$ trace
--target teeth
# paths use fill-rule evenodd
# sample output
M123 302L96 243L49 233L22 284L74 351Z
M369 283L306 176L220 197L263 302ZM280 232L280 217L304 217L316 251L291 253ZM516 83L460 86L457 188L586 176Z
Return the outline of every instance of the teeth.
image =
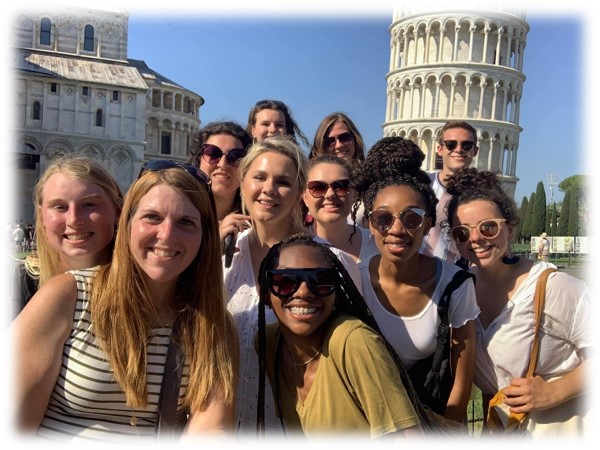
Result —
M490 248L476 248L478 249L473 249L473 252L476 253L482 253L488 250Z
M299 307L290 307L289 310L294 314L301 315L305 315L314 314L317 310L317 308Z
M66 235L66 238L69 240L78 240L83 239L92 235L92 233L79 233L81 234L76 234Z
M273 202L269 201L259 200L259 203L270 206L274 206L276 204Z
M170 252L162 250L156 249L154 249L154 254L161 257L171 257L175 255L177 253L175 252Z

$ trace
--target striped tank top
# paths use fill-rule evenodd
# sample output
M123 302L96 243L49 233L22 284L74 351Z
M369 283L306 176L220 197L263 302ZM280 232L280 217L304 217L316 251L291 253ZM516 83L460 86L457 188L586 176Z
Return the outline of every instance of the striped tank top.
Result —
M37 434L40 438L77 443L90 443L104 441L128 444L148 441L155 438L159 396L171 331L170 327L153 329L149 338L147 365L148 405L145 409L133 409L127 405L123 390L113 377L113 372L104 352L100 348L90 326L91 322L89 300L95 274L98 268L70 271L77 281L77 301L71 333L65 343L63 349L62 366L44 417ZM181 412L189 377L189 366L184 366L179 395L179 410Z

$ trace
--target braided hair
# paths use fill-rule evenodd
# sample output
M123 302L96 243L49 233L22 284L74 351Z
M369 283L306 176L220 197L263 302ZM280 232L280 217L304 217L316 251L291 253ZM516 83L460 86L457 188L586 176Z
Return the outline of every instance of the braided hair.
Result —
M334 314L348 314L362 321L371 328L380 337L391 356L399 372L402 383L424 429L432 432L441 431L443 427L440 417L419 401L417 394L413 387L409 376L402 362L391 345L383 335L373 315L345 267L333 252L328 245L319 243L314 240L306 233L297 233L271 247L262 261L258 273L259 294L258 341L259 383L257 417L257 432L264 433L265 374L266 356L266 336L265 305L270 306L270 291L266 275L267 271L278 267L280 255L284 250L298 246L304 246L318 249L327 262L329 268L333 268L336 273L335 308Z
M367 217L371 211L377 194L386 187L406 185L419 192L424 202L427 216L431 218L431 226L435 226L436 216L436 209L438 200L431 186L431 182L428 174L420 168L425 156L421 149L412 141L401 137L385 137L376 142L367 154L367 158L358 168L353 185L356 192L356 198L353 207L353 215L363 203Z

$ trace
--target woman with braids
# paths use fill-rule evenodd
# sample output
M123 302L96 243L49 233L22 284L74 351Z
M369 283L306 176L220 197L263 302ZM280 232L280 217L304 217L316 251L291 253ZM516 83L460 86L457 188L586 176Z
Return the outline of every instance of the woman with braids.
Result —
M309 160L308 177L307 186L302 195L302 199L313 219L312 225L309 225L309 230L316 235L315 240L333 245L351 255L358 264L373 254L379 252L368 229L348 223L347 218L354 202L354 190L351 186L352 168L348 161L330 154L325 154Z
M449 419L460 422L464 420L471 391L475 362L475 335L474 320L479 312L476 302L473 281L467 278L451 294L442 317L439 303L445 296L445 289L461 269L455 265L434 257L422 255L419 251L423 238L435 222L437 199L430 185L428 176L420 167L425 155L415 143L400 137L387 137L378 141L369 152L356 177L356 188L359 200L363 202L369 222L369 227L380 253L371 257L360 269L364 297L381 330L411 374L415 386L422 385L436 351L440 326L446 318L450 336L449 375L441 379L448 387L438 399L429 398L428 392L417 387L421 400L435 411Z
M585 419L590 405L585 405L583 394L586 389L585 377L591 363L589 353L592 343L590 318L592 314L591 293L585 283L563 272L551 273L546 283L545 304L542 317L538 358L534 377L525 377L534 335L534 296L536 283L541 273L553 264L540 261L536 262L513 255L510 248L515 226L518 222L517 210L513 200L506 194L496 173L469 168L460 170L448 178L448 192L452 195L448 205L448 218L452 237L457 244L460 254L472 264L470 271L477 275L476 294L481 313L476 321L477 349L475 383L483 392L485 412L489 400L497 391L504 388L505 402L513 413L529 413L526 426L528 432L537 437L585 431Z
M308 234L296 234L273 246L262 261L258 274L260 290L258 344L260 372L258 423L263 425L265 384L265 369L271 382L277 405L277 413L284 429L292 435L313 438L339 433L353 433L359 436L375 438L393 435L399 436L422 435L422 428L431 418L413 394L402 365L385 339L379 334L377 326L355 285L344 267L328 246L315 242ZM276 315L277 323L265 325L265 305Z

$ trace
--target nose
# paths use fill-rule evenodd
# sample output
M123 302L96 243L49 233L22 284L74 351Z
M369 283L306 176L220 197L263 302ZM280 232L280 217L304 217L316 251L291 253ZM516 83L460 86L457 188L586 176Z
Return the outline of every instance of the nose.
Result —
M306 282L307 281L302 281L296 293L296 296L299 297L304 298L311 295L311 293Z
M393 219L392 225L388 230L388 234L399 234L406 231L399 218L400 217L394 216Z
M217 167L222 168L223 168L227 165L226 160L226 153L223 153L222 157L220 159L217 163Z
M81 212L77 206L70 206L67 213L67 225L72 226L74 226L82 222L82 216Z
M274 134L277 132L277 128L276 124L273 123L269 125L268 129L269 133Z
M327 190L325 194L325 198L331 198L337 195L334 190L331 186L328 186Z
M335 140L334 148L337 149L343 147L345 145L339 137L336 137Z
M273 195L275 191L274 188L274 184L272 179L268 178L264 181L262 188L262 191L267 194L269 195Z
M173 232L173 224L169 219L165 219L158 225L157 238L160 240L164 242L168 241L171 237Z

